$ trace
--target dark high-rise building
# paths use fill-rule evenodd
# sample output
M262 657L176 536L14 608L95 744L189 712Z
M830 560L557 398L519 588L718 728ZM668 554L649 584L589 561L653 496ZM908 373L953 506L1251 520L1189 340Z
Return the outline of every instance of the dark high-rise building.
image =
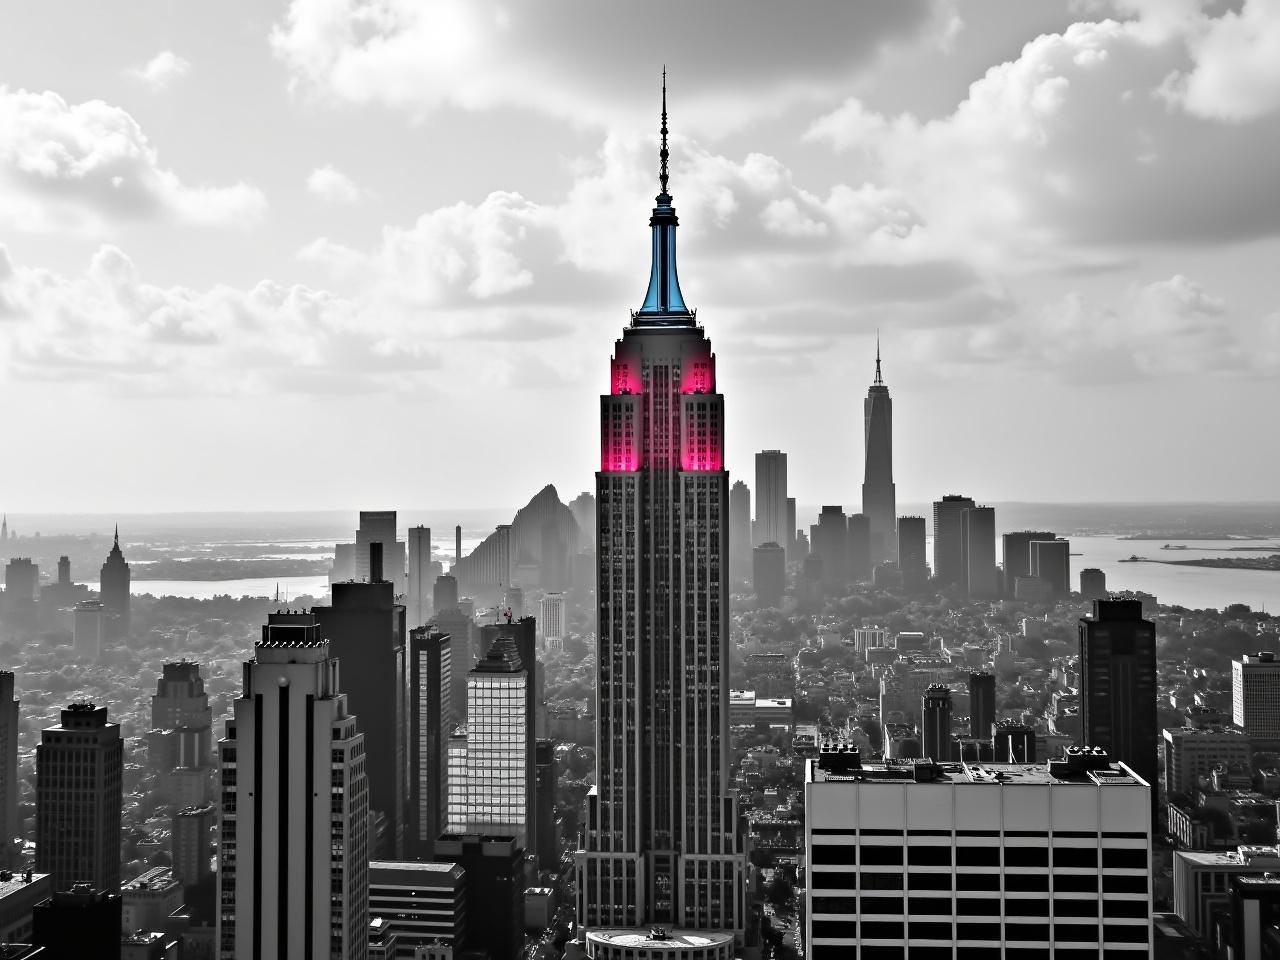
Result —
M892 399L882 377L879 344L877 338L876 368L875 377L864 402L864 450L865 464L862 491L862 511L870 520L871 557L874 562L892 559L896 551L894 542L896 507L896 490L892 469Z
M1080 571L1079 580L1081 599L1088 602L1098 599L1107 599L1109 595L1107 591L1105 572L1097 568L1085 568Z
M1002 534L1003 588L1005 597L1013 597L1017 579L1031 576L1031 554L1030 545L1034 540L1056 540L1056 533L1042 531L1021 531Z
M785 547L789 539L795 533L788 534L787 487L787 453L777 450L764 450L755 455L755 503L756 515L753 527L753 545L769 542L775 542Z
M122 901L118 885L110 889L98 888L88 882L77 882L65 889L56 889L49 900L34 906L32 940L44 950L37 956L41 960L117 960L121 957Z
M428 860L433 857L435 840L444 830L446 805L448 796L446 747L449 734L454 724L451 637L429 627L419 627L410 631L408 658L408 699L407 708L409 763L409 788L406 847L409 858Z
M403 858L405 800L408 795L405 708L405 608L394 600L394 584L383 578L376 543L368 565L370 580L333 584L331 606L317 606L312 610L332 655L343 664L343 691L365 737L366 765L370 808L385 817L385 827L373 839L373 852Z
M898 566L903 578L903 587L909 591L917 591L923 589L927 583L929 575L927 557L927 534L925 517L905 516L897 519L897 541L896 545Z
M559 864L559 846L556 828L555 807L557 772L554 740L540 739L535 742L535 793L536 847L531 850L536 856L539 870L557 871Z
M969 596L976 598L995 598L998 593L997 572L995 558L995 519L994 508L982 506L965 509L961 515L961 530L964 564L964 584Z
M1028 726L1013 720L1001 720L994 723L991 730L993 762L1000 763L1034 763L1036 759L1034 730Z
M37 598L38 594L39 568L29 557L14 557L5 565L5 589L0 610L8 624L17 631L30 632L37 629L38 615Z
M868 582L872 579L874 546L874 536L872 532L870 518L865 514L859 513L848 516L846 545L847 549L848 578L855 582Z
M52 874L54 891L63 891L82 881L98 891L118 891L121 883L121 848L123 748L119 724L107 722L107 708L88 703L73 703L61 712L60 724L42 730L41 744L36 748L36 870Z
M797 513L796 498L788 496L786 502L787 540L782 543L786 552L786 560L791 561L798 559L795 552L796 548L797 526Z
M221 960L252 958L363 960L367 953L370 813L365 758L369 738L361 732L342 692L339 664L312 613L272 613L254 650L255 659L244 664L243 689L219 746L222 795L219 853L217 938Z
M963 528L963 515L965 510L977 506L971 498L958 495L946 495L939 501L933 503L933 532L934 536L933 553L934 558L933 573L940 586L966 586Z
M969 676L970 722L970 738L985 740L992 736L992 727L996 719L996 686L994 674L982 672L971 672Z
M457 608L459 597L457 579L449 574L444 574L436 578L433 585L432 596L433 611L437 615L444 611Z
M0 671L0 832L0 868L12 870L19 865L19 851L15 846L15 839L23 835L22 823L18 815L18 801L21 786L18 779L19 702L15 696L15 675L8 671Z
M745 578L752 567L751 506L751 491L743 481L739 480L734 482L730 490L729 501L730 522L729 526L730 562L732 574L735 579Z
M396 595L405 590L405 542L397 539L397 512L392 511L360 511L354 557L355 567L354 576L356 580L386 580L394 584ZM381 570L372 569L370 546L376 543L381 545Z
M597 486L599 541L597 687L597 784L587 801L583 848L578 854L578 918L590 937L590 928L652 926L740 932L745 927L744 850L738 831L737 801L729 782L729 608L727 567L729 478L724 466L724 399L716 390L715 359L709 340L682 298L676 270L676 214L667 190L665 104L660 185L652 217L652 271L644 302L615 346L609 394L601 398L602 454ZM757 540L785 543L785 480L767 468L757 475Z
M104 614L104 634L109 640L128 636L130 628L130 589L131 577L130 568L121 551L117 526L112 547L107 559L101 567L99 592Z
M842 589L849 581L848 519L839 505L825 505L821 509L817 524L811 527L811 552L822 558L823 585L828 594L837 593L843 597Z
M1154 622L1143 619L1140 600L1094 600L1092 615L1079 619L1081 697L1081 745L1104 748L1113 760L1122 762L1153 787L1153 806L1156 802L1157 754L1161 737L1157 719L1156 635Z
M923 756L939 762L950 761L952 752L951 717L952 713L951 690L943 684L931 684L926 690L922 698L921 740Z
M786 559L785 550L781 545L774 543L765 543L753 549L753 587L756 594L758 607L767 608L780 608L785 590L785 579Z
M522 865L524 851L514 838L483 836L475 834L446 834L437 843L436 861L460 864L465 872L466 938L468 948L483 951L492 960L518 960L524 945L523 903L525 888Z
M1063 598L1070 595L1070 545L1068 540L1058 538L1044 541L1039 540L1030 542L1030 575L1047 583L1055 598Z

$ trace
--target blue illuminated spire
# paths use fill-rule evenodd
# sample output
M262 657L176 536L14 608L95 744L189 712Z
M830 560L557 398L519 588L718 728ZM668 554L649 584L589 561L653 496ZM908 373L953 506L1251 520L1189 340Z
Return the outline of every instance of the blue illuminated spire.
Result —
M662 96L660 167L659 177L660 189L650 223L652 231L652 261L650 281L642 307L633 313L633 319L637 324L670 326L693 325L694 313L685 304L679 286L676 264L676 229L678 222L667 187L669 178L668 167L669 154L667 141L666 72L664 67L663 75Z

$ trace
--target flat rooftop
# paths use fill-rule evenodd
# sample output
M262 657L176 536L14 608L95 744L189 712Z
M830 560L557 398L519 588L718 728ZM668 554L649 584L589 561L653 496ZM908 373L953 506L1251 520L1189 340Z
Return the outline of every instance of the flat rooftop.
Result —
M1092 768L1071 768L1066 761L1033 764L1013 763L949 762L936 763L911 761L869 762L856 767L831 769L823 767L823 759L808 761L807 782L913 783L941 785L961 783L1015 786L1028 785L1075 784L1144 786L1143 782L1124 767L1113 764L1097 765Z

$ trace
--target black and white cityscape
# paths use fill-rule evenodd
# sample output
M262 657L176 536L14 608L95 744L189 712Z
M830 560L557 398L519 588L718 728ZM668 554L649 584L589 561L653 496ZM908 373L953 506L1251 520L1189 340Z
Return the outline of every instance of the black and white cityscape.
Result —
M475 0L236 0L204 5L69 3L10 9L0 41L0 539L0 960L1280 960L1280 454L1271 422L1280 406L1280 7L1268 0L936 0L524 5Z

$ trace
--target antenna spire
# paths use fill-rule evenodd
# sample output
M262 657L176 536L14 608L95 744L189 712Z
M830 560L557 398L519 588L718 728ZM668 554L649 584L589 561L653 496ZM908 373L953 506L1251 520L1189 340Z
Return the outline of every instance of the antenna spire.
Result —
M874 384L879 385L883 384L881 369L880 342L879 332L877 330L876 351L876 367Z
M114 537L114 545L118 548L119 543L118 522L115 526Z
M667 107L666 100L666 69L664 64L662 79L662 108L660 133L661 137L660 160L660 172L659 179L662 194L667 194L669 176L668 169L668 160L669 156L668 145Z

